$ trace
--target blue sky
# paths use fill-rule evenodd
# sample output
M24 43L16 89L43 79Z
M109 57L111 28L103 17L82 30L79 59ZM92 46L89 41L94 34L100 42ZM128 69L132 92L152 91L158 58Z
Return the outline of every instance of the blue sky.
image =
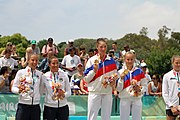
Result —
M38 41L50 37L54 38L55 43L59 43L70 39L87 38L92 38L105 37L113 39L117 39L122 37L128 33L138 33L142 27L147 27L149 32L148 35L151 38L157 38L157 31L165 25L175 31L180 32L180 27L179 23L180 19L180 1L178 0L50 0L0 0L0 34L4 36L7 35L11 35L15 33L20 33L30 40L35 39Z

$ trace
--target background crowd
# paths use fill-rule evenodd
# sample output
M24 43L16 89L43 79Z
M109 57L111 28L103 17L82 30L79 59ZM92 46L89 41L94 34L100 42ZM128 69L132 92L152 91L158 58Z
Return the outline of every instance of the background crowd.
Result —
M27 65L27 61L29 60L29 56L32 54L36 54L41 58L38 64L37 69L45 73L50 70L48 63L49 59L53 56L57 56L59 51L58 50L57 46L53 43L53 38L48 38L47 43L42 47L42 51L38 46L36 40L31 40L31 44L30 46L26 48L26 53L24 57L20 58L20 57L16 50L16 45L15 45L10 42L6 43L6 48L2 51L0 61L0 69L1 67L0 76L0 92L5 93L10 92L11 82L14 78L18 70L26 67ZM73 95L81 95L88 94L87 85L85 81L84 80L84 70L87 62L89 58L97 54L97 49L88 49L88 51L85 47L81 46L74 46L74 41L70 39L67 43L67 47L64 50L64 57L58 60L60 61L59 68L63 69L68 75ZM145 59L139 60L136 59L135 62L137 67L141 68L144 72L147 80L147 89L144 95L152 95L161 96L162 94L162 76L164 75L160 75L156 74L152 75L149 73L148 66L144 60ZM139 54L132 50L128 44L124 45L124 48L118 48L117 42L113 42L111 47L107 54L115 60L116 64L118 70L122 68L124 61L123 62L123 57L127 51L131 51L135 54ZM119 92L115 91L114 92L115 96L117 96Z

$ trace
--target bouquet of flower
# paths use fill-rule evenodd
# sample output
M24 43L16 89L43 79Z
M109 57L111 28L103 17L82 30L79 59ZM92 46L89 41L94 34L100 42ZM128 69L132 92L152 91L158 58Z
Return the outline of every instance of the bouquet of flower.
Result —
M141 95L142 93L141 92L142 86L140 86L137 84L137 80L133 79L131 82L131 86L130 91L129 91L131 96L137 97Z

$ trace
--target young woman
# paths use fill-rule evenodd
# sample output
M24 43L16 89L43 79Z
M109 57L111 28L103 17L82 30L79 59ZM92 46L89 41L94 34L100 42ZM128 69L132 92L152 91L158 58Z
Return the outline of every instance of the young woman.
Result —
M148 91L149 95L154 96L162 96L162 92L160 83L159 82L160 78L156 75L154 75L152 76L152 80L153 81L149 82L148 87Z
M141 120L142 107L142 103L141 98L146 89L147 85L147 80L146 82L145 76L143 72L140 68L135 67L135 59L136 57L134 53L129 51L125 53L124 60L124 66L118 71L120 76L119 80L117 82L117 90L119 91L120 103L120 119L123 120L129 120L130 112L131 112L133 120Z
M44 106L43 119L46 120L68 120L69 116L69 108L67 104L67 96L68 98L71 94L71 91L68 77L66 73L62 70L59 69L59 65L58 58L57 58L53 56L49 59L49 63L50 71L45 73L46 78L48 78L44 81L45 89L45 97Z
M17 110L16 115L16 120L40 120L40 114L41 112L39 102L40 104L40 96L42 85L41 81L45 80L46 78L41 74L43 73L37 70L36 69L38 62L38 55L32 54L29 59L28 62L28 66L24 69L19 70L17 73L12 86L12 92L18 94L19 94L19 101Z
M88 60L86 65L85 76L84 80L87 82L88 86L88 92L89 90L88 99L88 120L96 120L97 118L98 112L101 107L101 119L104 120L110 120L112 104L112 87L114 87L115 81L114 79L110 80L106 78L109 78L116 73L117 76L117 70L115 61L110 57L106 54L107 48L107 43L105 38L99 38L98 40L97 38L96 46L98 50L98 54L95 55Z
M10 71L8 67L6 66L5 66L1 68L0 71L0 92L9 92L10 90L8 76L9 78L9 73Z
M162 93L163 98L166 104L166 119L169 120L175 120L177 116L178 116L180 111L179 111L180 109L178 109L179 103L179 99L180 95L179 97L180 90L179 92L180 86L180 56L178 55L174 55L171 60L172 64L172 70L167 73L163 76Z

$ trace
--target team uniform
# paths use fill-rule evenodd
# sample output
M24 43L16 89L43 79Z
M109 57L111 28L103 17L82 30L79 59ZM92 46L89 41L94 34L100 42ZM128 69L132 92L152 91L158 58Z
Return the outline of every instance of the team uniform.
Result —
M119 91L120 103L120 119L123 120L129 120L130 112L131 110L132 115L132 119L135 120L139 120L141 119L142 105L141 96L142 98L143 94L147 88L147 81L143 72L140 68L134 67L133 67L131 71L129 71L127 75L124 78L124 79L119 78L118 82L117 80L117 90ZM142 87L140 93L140 95L136 96L134 96L132 89L131 81L134 80L132 79L137 80L137 84L141 86ZM119 75L120 75L127 69L126 66L122 66L124 67L118 71Z
M115 61L110 57L109 56L105 57L103 62L99 59L99 55L97 54L89 59L86 65L85 76L85 82L87 82L88 86L88 92L89 90L88 99L88 120L96 120L98 113L98 112L101 107L101 116L102 120L110 120L112 104L112 86L111 88L109 84L105 89L102 84L103 81L105 76L110 76L114 74L117 74L117 69ZM98 71L95 73L93 69L95 59L99 61L98 67Z
M12 88L12 92L17 94L21 94L19 96L19 101L17 110L16 115L16 120L40 120L40 114L41 112L39 104L40 102L40 94L42 90L42 80L44 80L46 79L44 75L41 74L43 73L37 70L30 70L32 69L28 66L24 69L22 69L18 71L14 80L14 82ZM23 82L28 82L32 84L28 84L27 83L27 87L29 85L30 91L29 89L28 93L19 93L19 89L18 86L23 83L20 82L21 78L23 78L26 80Z
M172 113L171 109L169 108L172 106L178 106L179 104L178 89L179 84L178 84L180 79L179 77L179 73L174 71L175 70L172 70L170 71L164 75L163 79L162 90L162 95L166 105L166 114L171 116L175 116Z
M59 69L58 72L53 73L50 71L45 73L46 78L47 78L44 82L45 88L45 92L44 109L43 118L46 120L56 120L54 119L61 120L68 120L69 114L69 108L67 104L67 98L71 95L71 91L69 81L67 74L63 71ZM61 89L65 91L65 97L63 99L53 100L54 87L56 86L52 85L55 83L60 83L62 85L61 88Z

